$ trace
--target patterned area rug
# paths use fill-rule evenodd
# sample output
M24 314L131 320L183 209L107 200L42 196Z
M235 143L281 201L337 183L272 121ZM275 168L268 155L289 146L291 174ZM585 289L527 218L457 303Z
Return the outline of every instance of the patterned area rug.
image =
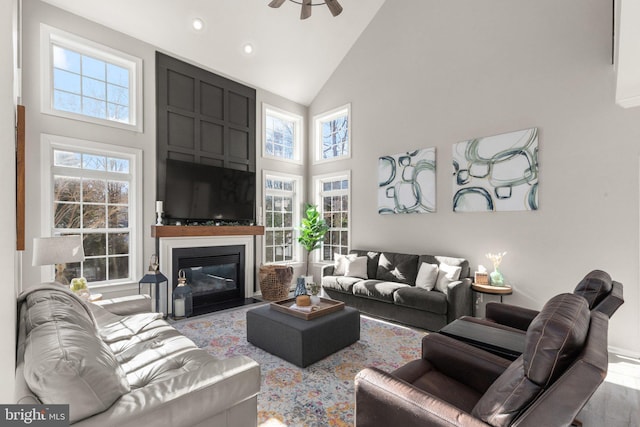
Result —
M253 307L238 309L175 322L174 326L198 345L217 358L226 358L238 355L245 355L257 361L261 368L261 391L258 398L258 425L263 427L282 426L353 426L354 416L354 376L365 367L374 366L386 371L391 371L409 361L420 357L421 339L426 333L367 317L361 315L361 337L358 342L306 368L300 368L246 342L246 311Z

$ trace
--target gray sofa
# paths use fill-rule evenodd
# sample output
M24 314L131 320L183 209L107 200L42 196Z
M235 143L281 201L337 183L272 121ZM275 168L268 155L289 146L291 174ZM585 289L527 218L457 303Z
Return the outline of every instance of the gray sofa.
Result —
M260 369L256 362L245 356L219 360L200 349L163 319L160 313L134 313L141 307L149 312L150 302L134 299L97 304L87 303L68 290L56 284L44 284L24 292L19 298L19 314L15 401L20 404L69 404L70 424L74 426L137 427L149 425L170 427L183 426L257 426L257 396L260 386Z
M351 250L351 257L366 257L366 273L360 277L334 274L336 265L325 265L322 270L322 288L324 293L333 299L339 300L368 314L428 330L436 331L461 316L472 315L473 305L469 264L466 259L440 256L407 254L379 251ZM416 285L416 279L423 263L440 266L444 264L460 267L459 279L448 283L445 287L435 288L431 290Z

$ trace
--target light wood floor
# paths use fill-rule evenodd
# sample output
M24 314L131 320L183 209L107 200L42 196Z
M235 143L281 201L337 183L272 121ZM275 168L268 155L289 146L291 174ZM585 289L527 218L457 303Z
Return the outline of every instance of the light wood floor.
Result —
M640 427L640 360L610 353L608 372L605 381L595 393L576 419L582 422L584 427Z

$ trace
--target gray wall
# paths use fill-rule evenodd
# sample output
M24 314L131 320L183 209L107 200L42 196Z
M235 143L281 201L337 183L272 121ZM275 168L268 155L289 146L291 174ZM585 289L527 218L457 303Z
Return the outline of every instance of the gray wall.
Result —
M0 351L0 380L2 384L0 388L0 402L8 403L13 401L13 392L15 361L16 300L18 271L16 267L16 254L15 213L15 124L14 69L14 38L16 34L15 15L16 0L0 0L0 9L4 11L0 16L0 183L0 199L4 201L4 205L0 215L2 226L0 230L0 269L3 273L2 298L0 298L0 311L3 315L3 320L0 324L0 335L4 341Z
M352 247L465 256L475 270L478 264L491 265L483 254L507 250L501 269L514 288L514 294L504 301L539 309L554 294L571 291L586 272L599 267L624 284L625 303L610 322L610 345L629 354L640 355L640 296L638 291L639 185L640 108L625 110L615 105L615 70L611 63L612 3L598 0L481 1L465 0L437 1L395 0L386 3L310 106L309 117L351 101L353 149L351 160L312 167L311 175L350 168L352 172ZM531 127L539 127L540 167L539 212L452 213L452 144L469 138L493 135ZM414 215L377 215L377 157L425 147L437 147L437 213Z

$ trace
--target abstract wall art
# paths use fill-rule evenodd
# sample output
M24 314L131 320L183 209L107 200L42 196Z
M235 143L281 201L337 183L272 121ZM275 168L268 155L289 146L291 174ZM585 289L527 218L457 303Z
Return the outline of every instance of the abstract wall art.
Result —
M460 212L538 210L538 128L531 128L494 136L477 138L453 144L453 212Z
M378 214L427 213L436 212L436 148L427 148L394 155L380 157L378 164Z

